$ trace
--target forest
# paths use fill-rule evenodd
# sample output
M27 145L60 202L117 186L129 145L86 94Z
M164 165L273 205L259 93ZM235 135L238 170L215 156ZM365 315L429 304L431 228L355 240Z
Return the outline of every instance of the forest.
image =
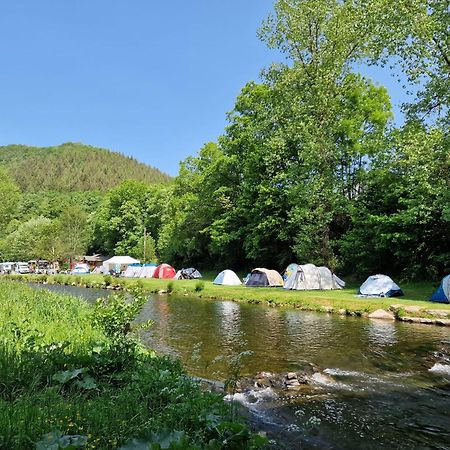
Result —
M64 259L91 252L132 255L146 261L158 259L179 266L244 269L260 265L281 270L290 262L323 264L344 274L365 275L376 272L399 275L405 279L432 278L450 272L450 77L449 3L443 0L355 1L319 0L277 0L272 13L257 31L262 42L282 54L282 59L262 69L260 81L245 84L228 116L228 125L216 142L208 142L194 155L181 162L178 176L174 180L133 160L123 172L120 159L112 161L105 152L65 143L64 157L54 149L27 150L28 160L19 156L20 145L0 148L0 218L0 259ZM377 65L401 80L410 100L402 106L404 122L395 122L388 90L365 77L358 68ZM108 184L113 177L118 183Z

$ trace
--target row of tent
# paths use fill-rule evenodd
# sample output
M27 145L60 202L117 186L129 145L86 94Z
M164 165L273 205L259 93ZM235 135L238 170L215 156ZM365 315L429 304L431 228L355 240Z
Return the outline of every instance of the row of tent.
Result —
M290 264L284 273L284 278L276 271L263 268L254 268L244 282L246 286L257 287L281 287L292 290L324 290L341 289L345 286L345 282L325 267L317 267L312 264L301 265L295 264ZM389 276L381 274L377 274L368 277L366 281L359 288L358 295L362 297L390 297L403 296L404 294L400 286L393 281ZM430 300L435 302L446 303L450 303L450 275L447 275L442 281L439 287L432 296ZM223 285L238 285L242 284L238 276L231 270L227 269L219 273L213 282L214 284Z
M255 268L244 280L244 284L249 287L282 287L289 290L328 290L341 289L345 287L345 282L335 274L327 267L318 267L312 264L301 265L293 263L288 266L282 276L277 271L264 268ZM168 264L147 264L141 265L138 261L128 257L114 257L103 264L115 264L126 268L123 275L129 278L191 279L198 279L203 277L196 268L184 268L178 271ZM358 294L363 297L392 297L404 295L401 289L389 276L378 274L367 277L366 281L360 286ZM218 285L234 286L243 284L233 270L226 269L219 273L212 283ZM450 275L447 275L431 298L431 301L446 303L450 303ZM109 273L111 265L106 267Z
M292 290L320 290L341 289L345 286L345 282L335 275L326 267L317 267L312 264L301 265L295 264L290 264L285 271L283 278L278 271L264 268L254 268L244 281L245 285L251 287L281 287ZM238 285L242 284L237 275L232 271L227 269L219 273L213 283L221 285Z
M198 279L203 277L200 272L194 268L188 268L177 271L171 266L165 263L158 265L153 263L141 265L137 263L134 263L127 266L123 276L127 278L148 278L171 279Z

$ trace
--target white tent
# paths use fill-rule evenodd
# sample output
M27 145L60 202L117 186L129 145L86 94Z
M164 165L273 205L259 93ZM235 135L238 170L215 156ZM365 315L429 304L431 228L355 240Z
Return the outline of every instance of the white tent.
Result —
M140 264L132 263L134 264L129 264L126 269L124 275L124 277L131 278L137 278L141 276L142 269L143 269L141 265Z
M400 296L404 295L400 287L388 276L380 274L376 274L368 277L366 281L362 284L359 290L360 296L379 297L387 297Z
M240 285L242 284L238 276L232 270L226 269L219 273L215 279L214 278L213 284L224 285L229 285L231 286L236 285Z
M141 262L129 256L115 256L103 262L102 266L103 270L103 273L108 273L112 270L119 272L126 269L130 264L138 264Z
M152 278L157 267L157 265L155 264L144 264L144 266L143 266L140 274L140 278Z
M327 267L317 267L312 264L299 265L291 263L286 271L287 277L284 284L284 289L301 290L323 290L342 289L345 285L345 283L331 272Z

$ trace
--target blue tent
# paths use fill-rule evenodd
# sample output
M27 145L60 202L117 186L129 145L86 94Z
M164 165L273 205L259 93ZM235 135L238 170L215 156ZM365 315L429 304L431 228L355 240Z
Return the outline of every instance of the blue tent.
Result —
M431 298L430 300L434 302L445 303L450 303L450 275L448 275L443 278L439 287L434 293Z

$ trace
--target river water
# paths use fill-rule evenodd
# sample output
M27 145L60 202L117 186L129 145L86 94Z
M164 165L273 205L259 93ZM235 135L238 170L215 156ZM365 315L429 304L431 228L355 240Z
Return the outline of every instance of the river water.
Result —
M213 301L187 297L168 296L151 296L139 319L155 321L153 327L142 336L145 343L158 351L180 358L189 373L208 379L225 380L231 376L230 362L240 354L239 376L252 376L261 371L279 373L299 370L307 364L312 364L318 368L308 388L278 395L269 388L235 395L234 399L246 406L251 422L258 428L266 431L285 449L450 449L450 329L435 326L388 322L242 304L226 301ZM80 296L90 301L110 293L106 291L60 286L45 286L45 288Z

